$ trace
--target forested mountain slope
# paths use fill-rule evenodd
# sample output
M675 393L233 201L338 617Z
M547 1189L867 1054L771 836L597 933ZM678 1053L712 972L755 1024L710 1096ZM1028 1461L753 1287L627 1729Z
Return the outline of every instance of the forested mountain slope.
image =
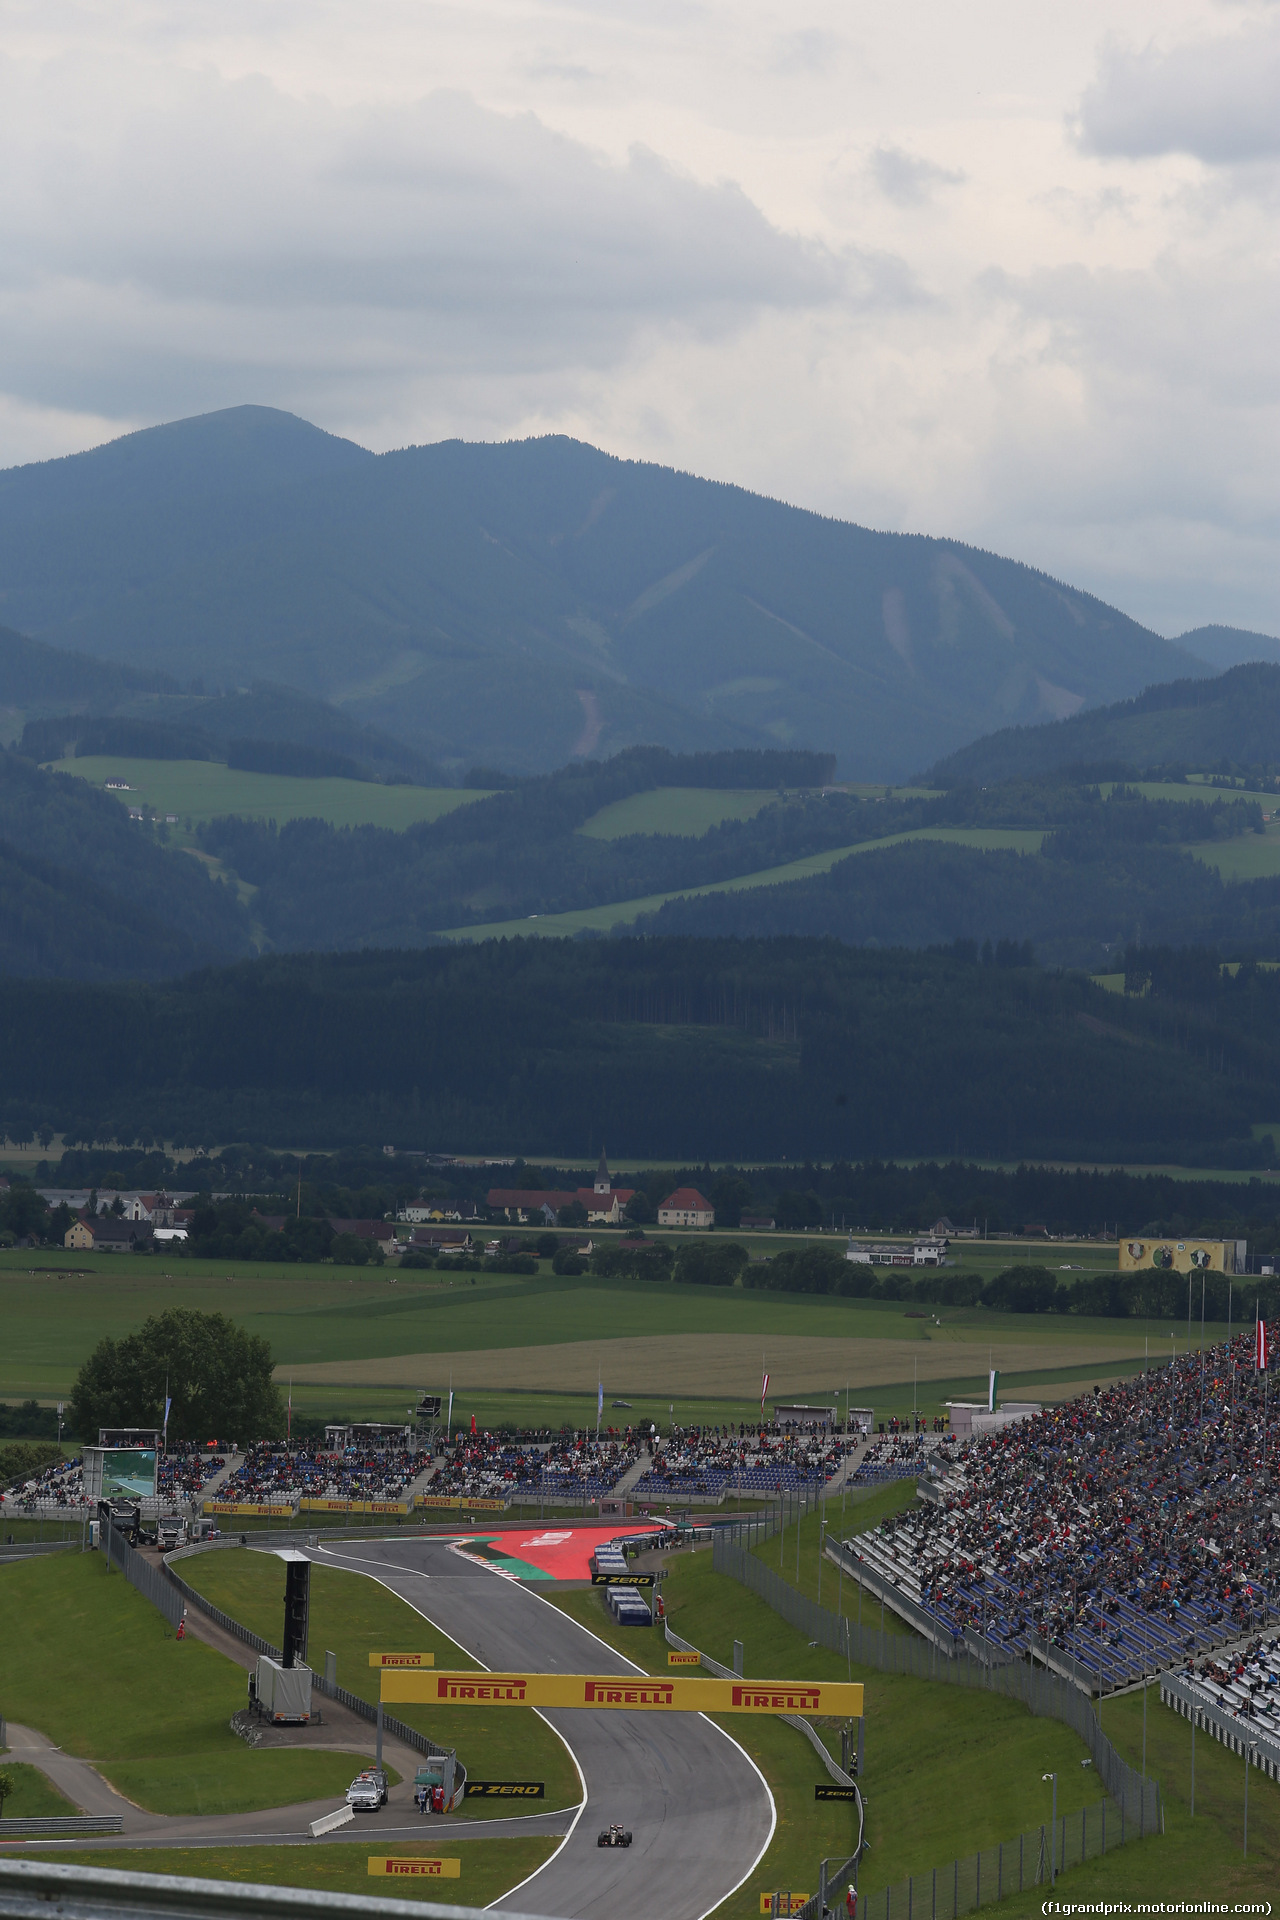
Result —
M662 467L621 460L562 437L486 446L451 442L376 456L271 409L244 407L139 433L87 454L0 474L0 572L8 621L53 642L176 676L235 687L265 677L327 699L460 769L475 761L529 771L641 741L683 750L796 742L833 753L858 778L895 778L1005 721L1034 721L1117 698L1196 668L1191 656L1108 606L1027 567L947 540L873 532Z
M584 1154L606 1137L613 1151L651 1158L830 1159L905 1154L1177 1160L1247 1139L1252 1121L1270 1116L1280 1055L1280 977L1250 968L1222 977L1211 956L1154 956L1150 998L1118 999L1078 975L1043 974L1014 951L985 966L974 953L864 952L822 941L633 941L585 944L517 941L461 951L274 957L156 987L13 981L0 1001L0 1055L7 1065L0 1106L79 1138L251 1140L288 1147L387 1142L428 1150Z
M182 972L212 959L237 957L250 951L249 920L232 887L213 880L202 863L161 843L152 827L133 821L117 799L68 776L45 772L17 754L0 752L0 972L89 980L117 977L151 979Z
M1280 664L1249 663L1212 678L1186 678L1150 687L1134 698L1048 725L1010 727L975 741L934 765L922 778L932 785L955 787L1039 776L1060 768L1085 768L1120 776L1149 769L1233 767L1280 773Z

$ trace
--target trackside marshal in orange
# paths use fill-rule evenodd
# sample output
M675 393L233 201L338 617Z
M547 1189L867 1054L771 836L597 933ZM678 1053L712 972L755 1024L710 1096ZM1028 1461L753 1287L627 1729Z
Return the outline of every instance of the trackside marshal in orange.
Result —
M368 1873L371 1877L388 1878L418 1877L431 1879L460 1877L461 1861L457 1858L392 1856L370 1856L368 1860Z
M368 1656L369 1667L377 1669L387 1669L392 1668L416 1670L435 1667L435 1656L433 1652L413 1652L399 1653L377 1652L371 1651Z
M863 1715L862 1683L800 1682L647 1675L599 1676L526 1673L430 1672L383 1668L380 1692L385 1703L492 1706L500 1705L630 1711L809 1714L856 1718Z

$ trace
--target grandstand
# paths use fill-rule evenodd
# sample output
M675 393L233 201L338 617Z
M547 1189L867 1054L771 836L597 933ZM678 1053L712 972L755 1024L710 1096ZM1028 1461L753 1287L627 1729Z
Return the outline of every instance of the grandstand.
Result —
M655 1456L653 1464L629 1491L637 1501L677 1498L719 1499L738 1493L770 1495L819 1490L839 1472L846 1456L859 1445L859 1438L803 1430L780 1433L713 1427L676 1430Z
M945 1645L978 1636L996 1658L1035 1655L1085 1685L1108 1691L1255 1632L1280 1614L1280 1512L1276 1512L1276 1421L1262 1377L1252 1369L1251 1335L1196 1353L973 1441L948 1438L930 1450L929 1501L844 1544L845 1565L860 1564L872 1586Z
M428 1462L425 1452L404 1445L381 1448L350 1447L331 1453L309 1447L287 1448L276 1442L264 1442L250 1449L243 1462L219 1490L222 1499L250 1504L290 1502L302 1498L391 1501L400 1499Z
M96 1508L96 1502L90 1501L84 1492L83 1467L80 1459L70 1462L55 1462L0 1493L0 1512L8 1516L48 1518L72 1514L78 1515Z
M610 1434L597 1438L585 1432L526 1440L487 1433L460 1435L431 1480L430 1492L473 1498L508 1498L520 1501L551 1500L567 1503L596 1501L611 1492L640 1459L642 1444L637 1435Z
M872 1442L849 1477L849 1485L870 1485L916 1476L927 1470L930 1457L942 1448L945 1438L927 1434L902 1433L896 1436L879 1439Z

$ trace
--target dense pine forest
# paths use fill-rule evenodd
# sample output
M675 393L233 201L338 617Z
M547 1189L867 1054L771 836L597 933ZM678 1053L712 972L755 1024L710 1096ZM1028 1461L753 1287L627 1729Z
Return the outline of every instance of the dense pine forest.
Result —
M719 941L636 939L616 942L503 941L471 949L272 957L162 985L12 981L0 1007L7 1133L42 1125L88 1139L246 1140L314 1147L382 1141L436 1151L593 1152L600 1144L645 1157L854 1159L911 1154L1266 1164L1275 1150L1252 1139L1252 1123L1269 1116L1280 1059L1280 975L1248 965L1226 974L1205 954L1130 954L1138 994L1112 995L1081 976L1038 969L1024 945L983 950L968 942L946 952L866 951L823 940Z

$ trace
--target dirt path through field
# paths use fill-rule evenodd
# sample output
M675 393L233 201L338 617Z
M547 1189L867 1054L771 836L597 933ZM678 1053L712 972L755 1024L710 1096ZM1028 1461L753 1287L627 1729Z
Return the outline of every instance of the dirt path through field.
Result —
M533 1347L403 1355L295 1366L289 1371L294 1382L414 1388L433 1385L451 1368L454 1387L572 1392L593 1391L602 1372L609 1392L743 1397L759 1392L762 1368L769 1369L771 1394L783 1395L841 1387L867 1388L910 1380L917 1365L920 1381L984 1375L990 1362L1007 1373L1109 1364L1138 1357L1133 1337L1096 1340L979 1339L975 1330L942 1328L925 1338L871 1339L783 1336L772 1338L741 1334L626 1337Z

